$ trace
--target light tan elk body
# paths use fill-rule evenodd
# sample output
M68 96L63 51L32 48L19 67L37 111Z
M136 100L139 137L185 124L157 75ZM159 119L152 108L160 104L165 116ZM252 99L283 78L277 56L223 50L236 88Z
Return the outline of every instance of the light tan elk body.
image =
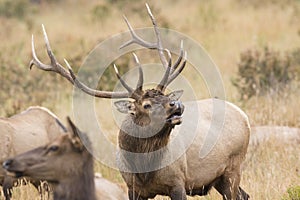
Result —
M96 173L94 181L95 179L96 195L98 200L126 200L126 199L128 200L127 196L126 196L124 191L116 184L102 177L97 176L97 174Z
M101 98L128 98L132 100L121 100L114 103L119 112L127 114L121 126L119 133L119 149L117 160L120 171L128 187L128 195L130 200L144 200L154 197L158 194L170 196L172 200L185 200L187 195L204 195L214 186L225 199L248 199L248 195L239 186L241 174L241 166L247 150L250 132L249 123L246 115L238 108L230 103L215 99L209 99L187 104L185 113L183 104L179 101L182 91L176 91L166 94L165 89L181 72L184 68L186 63L186 53L181 45L179 57L172 66L172 59L169 50L163 48L159 31L156 22L147 4L148 13L151 19L156 37L156 43L151 43L143 40L136 34L126 18L124 18L130 30L132 39L120 47L123 48L134 43L150 49L156 49L162 63L166 70L161 81L156 88L143 90L143 73L140 63L134 54L135 60L139 67L139 78L135 90L126 84L115 67L117 78L128 92L114 92L94 90L88 87L78 80L67 61L68 70L58 63L52 52L44 27L43 28L47 51L51 61L50 65L43 64L37 57L34 48L34 42L32 38L32 45L33 59L30 64L31 68L34 65L43 70L55 72L66 78L69 82L89 95ZM180 148L188 148L174 162L164 166L166 160L170 159ZM206 141L215 142L209 150L207 155L201 157L201 149L208 150ZM172 141L175 136L182 139L182 142L177 140L176 148L172 147ZM192 130L183 125L191 125L199 123L197 130ZM185 146L185 140L194 141L189 146ZM190 115L198 110L199 115ZM195 132L196 136L190 138ZM147 155L142 157L139 155Z
M0 130L1 134L0 141L0 160L1 164L7 158L21 153L29 150L46 143L55 138L59 135L64 132L64 126L60 122L58 118L51 112L47 109L42 107L30 107L25 111L19 114L13 116L9 118L0 118ZM15 181L17 180L6 176L2 168L0 168L0 183L3 188L4 194L6 199L10 199L11 193L10 189L12 188ZM34 182L36 187L39 181Z
M118 200L123 200L127 198L119 187L105 179L101 178L94 178L93 161L93 157L84 145L89 145L90 143L86 135L79 131L68 117L68 122L69 126L68 130L68 134L61 135L54 140L43 146L38 147L34 149L4 161L3 166L12 176L19 177L25 176L35 179L40 179L48 181L53 186L54 200ZM95 182L98 187L95 190Z

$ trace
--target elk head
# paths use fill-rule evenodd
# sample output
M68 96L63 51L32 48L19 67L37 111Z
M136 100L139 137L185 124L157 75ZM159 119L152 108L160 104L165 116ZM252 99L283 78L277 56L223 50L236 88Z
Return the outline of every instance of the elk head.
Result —
M185 107L182 104L179 99L183 92L182 90L172 92L166 95L159 91L160 90L151 89L143 92L143 94L138 100L134 101L126 100L122 100L115 102L115 106L116 106L119 112L123 113L130 114L134 120L136 124L143 126L152 122L150 121L157 122L162 122L166 123L170 125L176 125L181 123L181 116Z
M68 133L60 136L53 141L49 143L44 146L40 147L19 155L13 158L7 160L3 163L3 167L8 171L11 176L18 178L24 176L30 177L39 180L45 180L49 182L54 184L66 181L75 175L82 174L89 170L86 168L91 168L92 179L93 181L93 161L92 156L86 149L81 140L79 136L84 137L85 135L80 132L68 117ZM84 143L89 142L86 136Z
M146 3L147 10L153 24L157 41L154 43L150 43L140 38L134 31L126 17L124 17L131 34L132 39L121 46L120 48L123 48L131 44L135 43L150 49L156 49L163 65L166 71L157 87L152 89L143 90L143 72L137 56L134 54L135 60L139 68L139 79L136 88L134 89L127 85L120 75L116 66L114 65L116 74L120 82L128 92L116 92L95 90L90 88L78 80L67 61L65 60L68 70L58 63L51 49L44 26L43 27L43 31L48 55L51 61L51 65L47 65L41 62L36 56L33 37L32 38L32 51L33 59L30 63L30 68L34 65L43 70L56 72L68 80L73 85L89 95L101 98L126 98L132 100L123 100L115 102L118 111L122 113L128 113L136 124L140 126L146 126L153 122L159 121L160 122L171 127L181 123L181 117L184 107L179 99L183 91L176 91L166 94L165 91L166 87L181 73L185 66L186 62L186 53L181 42L180 54L173 65L170 51L163 48L159 30L155 19L148 5Z

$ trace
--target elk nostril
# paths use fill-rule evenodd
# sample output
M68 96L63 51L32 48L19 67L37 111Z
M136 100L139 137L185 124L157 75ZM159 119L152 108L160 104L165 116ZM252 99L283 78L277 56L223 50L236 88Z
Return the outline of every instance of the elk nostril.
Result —
M10 167L13 162L13 160L11 159L7 159L9 160L4 161L2 165L4 167L2 168L8 169L6 168Z

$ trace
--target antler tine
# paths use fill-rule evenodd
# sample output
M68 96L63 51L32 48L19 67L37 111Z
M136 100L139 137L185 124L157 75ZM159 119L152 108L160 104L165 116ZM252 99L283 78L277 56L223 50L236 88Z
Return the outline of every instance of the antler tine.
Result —
M142 91L143 83L144 79L143 81L143 71L141 65L137 56L134 52L133 54L134 58L136 63L137 63L139 71L139 78L137 83L136 90L141 91Z
M184 52L183 47L183 42L181 39L180 53L178 58L174 64L171 68L170 74L174 74L173 73L179 65L181 63Z
M146 6L149 17L150 16L153 26L157 40L157 48L159 55L161 61L164 67L167 68L167 61L163 51L164 51L164 49L162 45L161 37L160 36L160 32L157 25L156 20L154 17L148 4L146 2Z
M160 35L160 31L157 25L156 19L152 13L150 8L148 4L146 2L146 5L147 11L152 23L154 30L156 38L156 43L151 43L144 40L136 34L134 30L126 17L124 15L124 19L129 29L132 38L119 48L123 48L130 45L134 43L146 48L151 49L157 49L162 64L166 70L164 75L161 81L157 87L158 90L164 91L165 87L173 81L179 74L183 69L185 65L186 61L180 66L179 70L177 70L178 67L182 61L183 56L184 52L183 47L183 41L181 41L180 49L180 53L178 58L172 67L172 61L170 52L168 49L164 49L162 44L162 40ZM168 55L168 61L167 59L164 51L166 51Z
M119 47L119 49L125 48L126 47L130 45L135 43L149 49L156 49L157 47L155 43L151 43L144 40L136 34L128 20L125 15L123 17L127 25L129 30L132 37L132 39L128 41Z
M134 91L134 89L129 86L121 77L117 68L115 64L113 65L114 67L115 72L117 76L117 77L123 86L129 93L130 94L132 94Z
M78 80L67 60L65 58L64 60L68 68L68 70L63 67L56 59L51 49L47 34L44 25L42 25L43 33L46 47L48 56L50 58L51 64L49 65L42 63L38 58L35 51L34 38L32 35L32 54L33 58L29 64L30 68L30 70L34 64L38 69L40 69L46 71L51 71L57 73L65 78L75 86L84 92L92 96L98 97L101 98L127 98L131 95L127 92L117 92L105 91L95 90L90 88Z
M168 58L168 68L172 68L173 67L172 64L172 59L171 52L167 49L164 50L167 52Z
M47 65L41 62L38 58L36 54L35 49L34 38L32 34L32 52L33 58L30 63L30 70L34 64L36 66L39 68L45 71L52 71L58 73L64 77L68 80L73 84L75 83L69 73L65 70L65 68L60 65L57 61L53 53L52 52L47 35L44 25L42 25L43 32L47 53L51 61L51 65Z
M169 58L168 65L168 66L163 77L161 81L157 87L157 89L163 92L165 90L167 81L168 81L172 65L171 53L169 53L171 52L167 49L164 50L167 52Z
M43 64L38 58L35 51L34 37L32 34L32 40L31 44L32 50L33 59L30 61L29 68L32 69L33 65L35 65L39 68L46 71L53 71L53 68L52 70L51 66Z
M122 45L121 44L120 49L135 43L143 47L150 49L157 49L159 54L160 59L164 67L165 67L166 69L168 64L164 54L164 49L162 45L160 34L156 21L152 13L148 4L146 2L146 6L148 14L149 15L152 22L156 37L157 40L156 43L151 43L144 40L136 34L128 20L125 16L123 16L126 23L128 27L132 37L131 40L130 40L126 42Z
M47 52L51 61L51 65L56 67L57 71L58 69L56 65L57 62L55 57L51 49L49 41L44 25L42 23L42 27L44 38L45 43Z
M167 87L180 73L181 73L186 65L187 57L187 53L185 50L184 55L184 60L180 67L179 66L178 70L173 73L169 78L166 84Z

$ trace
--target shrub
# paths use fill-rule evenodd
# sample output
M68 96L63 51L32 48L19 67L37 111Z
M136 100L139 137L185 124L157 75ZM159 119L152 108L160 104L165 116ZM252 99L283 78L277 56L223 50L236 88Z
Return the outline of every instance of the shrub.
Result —
M14 17L20 19L22 19L28 11L28 1L24 0L13 0L15 1L7 0L3 0L5 1L0 1L0 15L6 17L10 17L8 18Z
M298 81L300 80L300 48L296 49L291 52L291 63L293 67L294 70L292 70L296 73L295 75Z
M237 88L240 94L240 98L245 100L250 98L253 96L260 96L262 95L279 93L288 86L290 82L296 78L297 71L299 71L292 62L292 54L281 55L278 51L271 50L266 46L262 51L256 50L249 50L242 52L240 56L240 60L238 64L238 77L232 80L233 85Z
M293 186L295 187L291 187L287 189L287 194L281 199L286 200L300 200L300 186Z
M91 12L92 18L94 21L99 21L103 22L108 17L110 13L110 10L108 6L99 4L97 5L96 5L92 8Z

